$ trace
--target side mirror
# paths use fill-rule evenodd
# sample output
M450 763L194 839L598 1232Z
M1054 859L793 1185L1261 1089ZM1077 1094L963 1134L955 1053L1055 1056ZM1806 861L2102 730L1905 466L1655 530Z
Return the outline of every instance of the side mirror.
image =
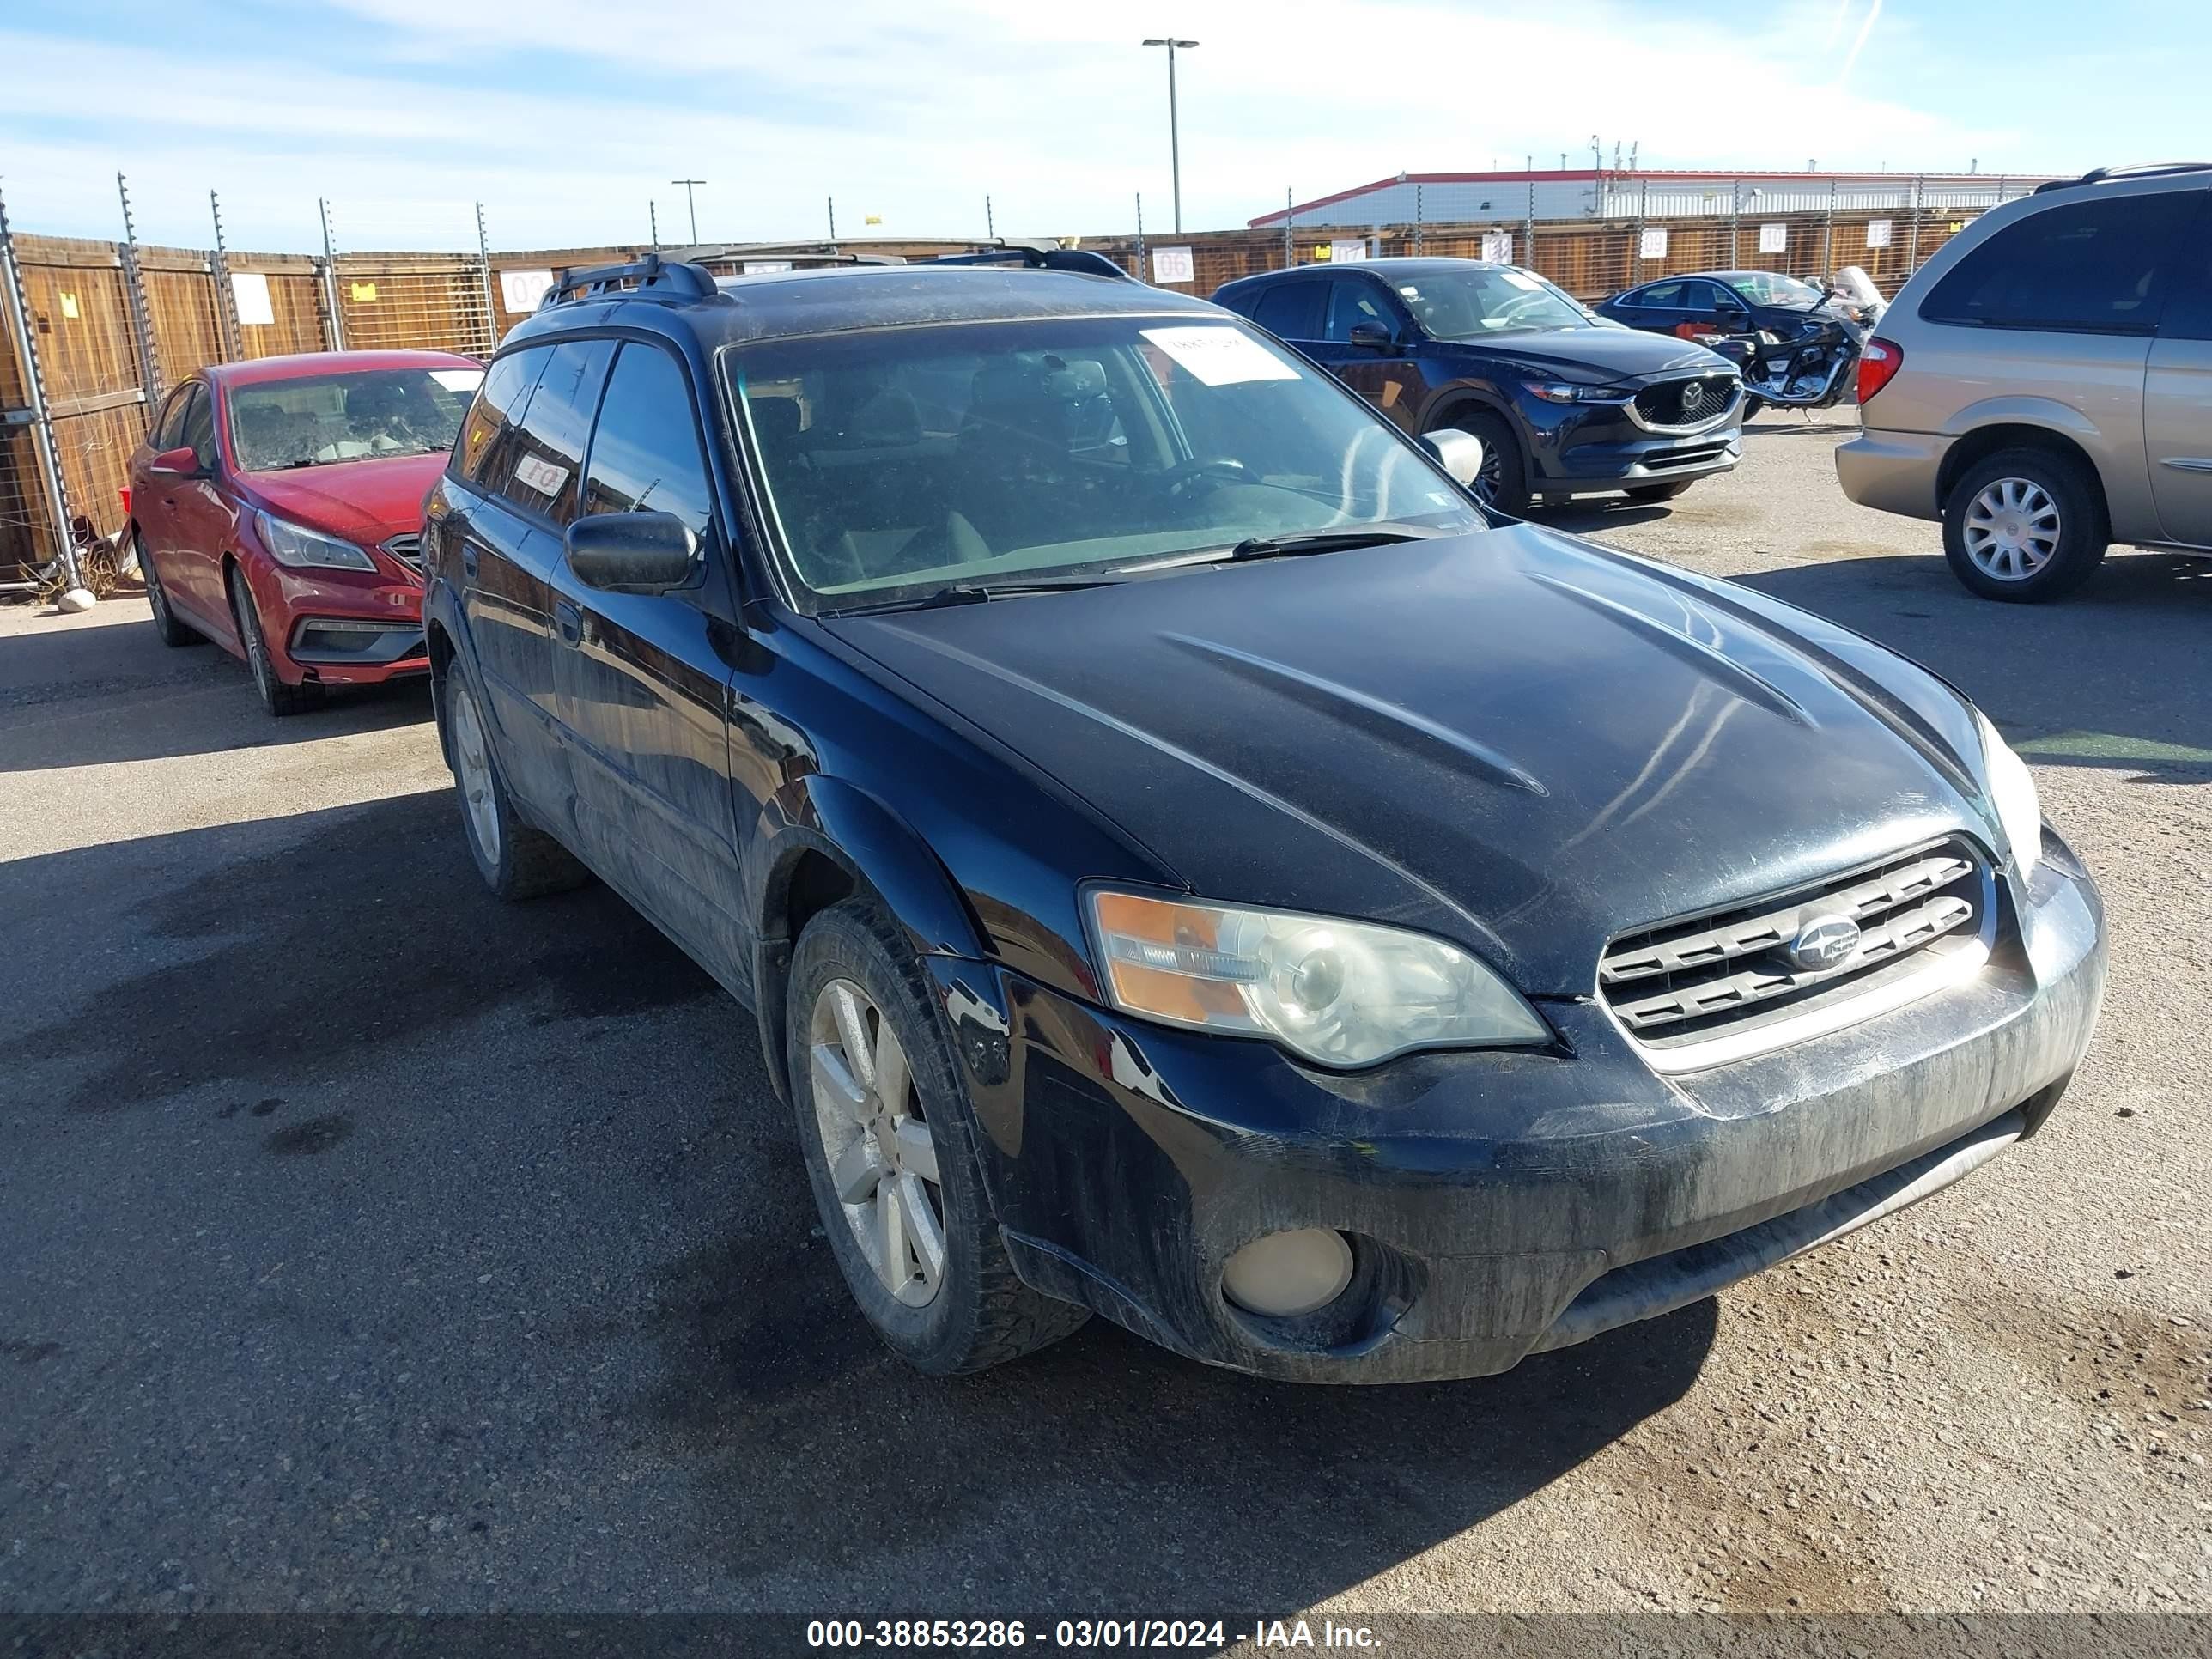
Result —
M202 476L204 471L196 452L191 447L181 447L159 453L149 461L148 468L149 474L159 477L188 478Z
M571 522L565 537L568 562L578 580L596 590L658 594L687 584L699 566L698 537L675 515L657 511L590 515Z
M1460 428L1441 428L1423 434L1420 441L1458 483L1470 489L1474 487L1482 465L1485 452L1481 439Z
M1386 350L1395 348L1396 341L1392 331L1384 324L1370 321L1362 321L1352 325L1349 331L1348 341L1352 346L1371 349Z

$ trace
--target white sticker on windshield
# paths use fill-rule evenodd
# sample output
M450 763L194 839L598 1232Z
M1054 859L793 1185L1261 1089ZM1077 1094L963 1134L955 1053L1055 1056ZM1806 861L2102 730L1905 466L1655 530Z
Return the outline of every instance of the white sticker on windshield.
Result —
M1498 273L1502 280L1513 286L1528 291L1541 291L1542 285L1538 280L1516 270L1506 269Z
M1300 379L1297 368L1271 353L1257 341L1234 328L1224 326L1180 326L1142 330L1143 337L1163 351L1205 386L1215 386L1265 380Z
M514 468L514 477L532 490L549 497L556 496L565 486L572 469L554 464L537 456L525 456L518 460Z
M484 371L481 369L441 369L429 371L433 380L444 389L459 393L472 393L480 386L484 377Z

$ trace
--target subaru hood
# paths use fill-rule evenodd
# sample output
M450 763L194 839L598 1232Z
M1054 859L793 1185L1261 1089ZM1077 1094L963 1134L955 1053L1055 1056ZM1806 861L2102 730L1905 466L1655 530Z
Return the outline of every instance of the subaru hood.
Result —
M1961 829L1991 844L1971 711L1934 677L1857 637L1754 593L1626 556L1530 525L1328 555L1206 567L1102 587L823 620L898 682L952 709L1074 791L1204 897L1395 922L1469 944L1534 994L1588 994L1602 944L1620 932L1812 881Z

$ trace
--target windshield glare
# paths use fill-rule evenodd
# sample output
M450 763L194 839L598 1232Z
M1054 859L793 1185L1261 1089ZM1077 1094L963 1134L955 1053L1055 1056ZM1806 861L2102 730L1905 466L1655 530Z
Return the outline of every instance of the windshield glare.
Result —
M1824 297L1821 290L1802 281L1778 273L1753 272L1730 278L1731 285L1753 304L1809 307L1819 304Z
M1504 331L1589 327L1589 317L1581 307L1540 279L1511 267L1469 265L1463 269L1425 273L1395 284L1406 305L1431 336L1449 340L1466 340Z
M1243 541L1381 524L1453 532L1481 529L1485 521L1443 472L1337 385L1262 337L1231 319L1169 316L936 325L763 343L726 355L793 572L804 586L838 605L887 601L957 583L1018 582L1046 573L1101 572L1230 548Z
M458 365L449 368L373 370L270 381L238 386L228 396L233 447L240 471L259 472L341 461L378 459L449 451L484 371Z

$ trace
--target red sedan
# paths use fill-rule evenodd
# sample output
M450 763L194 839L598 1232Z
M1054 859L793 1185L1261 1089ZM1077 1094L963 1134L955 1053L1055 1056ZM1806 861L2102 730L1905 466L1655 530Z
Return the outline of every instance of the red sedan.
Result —
M208 638L244 659L269 713L289 715L312 703L326 686L368 684L428 671L421 617L420 539L424 495L441 472L483 371L473 359L438 351L393 350L294 356L210 367L172 391L131 463L130 515L158 635L169 646Z

